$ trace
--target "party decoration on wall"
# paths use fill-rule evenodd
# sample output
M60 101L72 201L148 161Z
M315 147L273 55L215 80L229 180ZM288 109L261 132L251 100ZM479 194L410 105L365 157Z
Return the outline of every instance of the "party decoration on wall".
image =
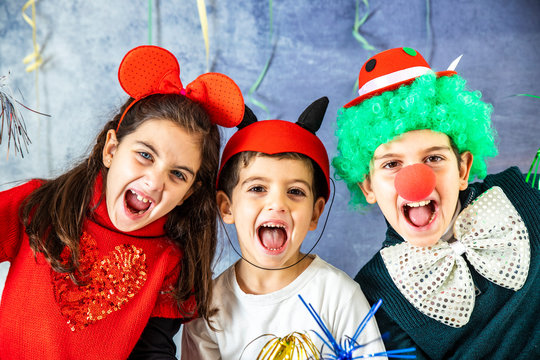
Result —
M529 94L517 94L514 96L524 96L536 98L540 99L540 96L533 95Z
M526 177L526 182L529 182L531 178L531 174L532 176L531 186L534 188L536 182L536 178L539 171L540 163L540 148L539 148L534 158ZM538 185L538 190L540 190L540 180L539 178ZM534 169L535 166L536 164L536 168ZM534 172L533 174L533 168Z
M153 8L152 0L148 0L148 45L152 45L152 6Z
M203 0L197 0L198 10L201 27L205 44L206 56L206 72L210 72L209 61L209 46L208 25L206 9L205 1Z
M30 72L35 71L36 102L39 109L39 82L38 71L37 71L43 62L40 51L40 47L37 43L36 36L36 0L28 0L22 8L22 16L25 21L32 27L33 51L32 53L28 55L23 59L23 63L28 64L25 71ZM24 12L31 6L32 17L31 18Z
M526 177L526 182L529 182L531 179L531 174L532 176L532 181L530 182L532 187L534 187L536 182L536 178L539 171L540 163L540 148L539 148L532 162ZM513 96L523 96L535 98L540 99L540 96L529 94L516 94ZM540 191L540 178L538 184L538 188ZM536 169L535 167L536 164Z
M356 356L352 353L368 344L358 344L357 340L367 324L371 319L382 304L382 299L380 299L373 305L368 313L364 318L357 328L352 338L347 336L339 344L312 305L305 302L301 295L298 296L315 320L317 324L323 333L323 336L317 332L312 330L322 341L324 345L321 351L321 360L345 360L360 359L378 357L382 357L408 359L416 359L416 355L404 354L416 351L415 347L395 350L389 350L381 352ZM323 353L325 345L331 352L327 354Z
M365 13L361 19L359 19L360 4L359 3L360 0L356 0L355 19L352 32L353 36L362 46L366 50L371 51L375 50L375 47L368 43L368 41L360 34L359 30L361 26L365 23L370 14L369 11L369 4L368 0L362 0L366 9ZM353 87L353 93L358 87L358 79L356 80Z
M427 40L428 46L431 50L430 49L428 60L431 62L433 47L432 29L431 20L431 11L430 0L426 0L426 26Z
M22 7L22 16L27 23L32 27L32 31L33 47L34 51L23 59L23 64L29 64L26 68L26 72L31 72L39 68L43 62L40 52L39 46L36 40L36 7L35 0L30 0ZM31 6L32 14L32 18L29 17L25 12L29 6Z
M256 91L262 82L267 72L274 54L274 46L272 45L273 35L273 1L269 0L269 43L272 50L266 62L264 67L256 81L250 88L247 94L247 100L254 105L262 109L267 115L267 117L270 117L269 111L267 107L261 102L257 100L253 97L254 92Z
M15 99L8 83L9 81L9 76L0 76L0 144L2 144L5 129L6 133L7 139L7 158L9 158L10 148L12 142L16 154L19 153L24 158L24 149L28 154L28 146L31 142L27 132L23 116L18 108L20 106L39 115L50 116L50 115L41 113L31 109Z
M375 49L375 47L368 43L368 41L360 34L359 29L366 21L369 15L369 4L368 0L362 0L366 9L365 13L361 19L359 19L359 1L361 0L356 0L356 4L355 19L352 33L354 37L362 46L366 50L370 51Z

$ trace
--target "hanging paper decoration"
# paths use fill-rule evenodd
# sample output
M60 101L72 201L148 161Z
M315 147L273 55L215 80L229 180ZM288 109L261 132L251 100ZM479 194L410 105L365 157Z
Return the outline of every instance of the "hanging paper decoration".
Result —
M30 72L35 71L35 82L36 100L37 108L39 108L39 77L38 68L42 65L43 61L41 55L39 46L36 39L36 0L28 0L22 8L22 16L25 21L32 27L32 31L33 47L34 51L23 59L23 64L28 64L26 68L26 72ZM25 12L29 6L31 6L32 16L31 19Z
M301 300L315 320L317 324L323 333L322 335L313 330L313 331L322 341L324 345L321 351L321 360L346 360L379 357L397 358L406 359L415 359L416 355L404 354L416 351L414 347L396 350L389 350L373 354L357 355L352 354L357 350L368 344L358 344L358 338L369 321L374 315L382 303L381 299L376 303L372 307L368 313L359 325L352 337L347 337L338 343L330 331L312 305L305 302L301 295L298 295ZM323 353L326 346L330 351L330 353Z
M428 62L431 63L432 58L433 46L432 32L431 17L431 11L430 0L426 0L426 24L427 40L428 46L431 50L429 52Z
M9 158L10 148L12 142L16 154L19 153L24 159L24 149L28 154L28 146L31 142L27 132L25 123L22 115L17 106L19 105L35 113L46 116L51 116L36 111L29 108L14 98L11 90L8 84L9 79L8 76L0 76L0 143L1 145L4 135L4 131L6 131L7 143L7 158Z
M524 96L536 98L540 99L540 96L533 95L529 94L517 94L514 96Z
M539 148L534 158L526 177L526 182L529 182L532 174L532 179L531 186L533 186L533 188L536 181L536 177L539 171L540 163L540 148ZM513 96L525 96L540 99L540 96L528 94L516 94ZM540 181L539 179L538 186L539 191L540 189ZM536 169L534 169L534 173L533 173L533 169L536 164Z
M206 72L210 72L209 63L209 48L208 25L206 9L206 8L204 0L197 0L198 10L201 26L202 31L205 44L206 54Z
M152 6L153 8L152 0L148 0L148 45L152 45Z
M262 82L267 72L274 54L274 46L272 45L273 35L273 1L269 0L269 20L270 24L269 33L269 44L272 50L266 62L264 67L256 81L250 88L246 96L248 101L254 105L262 109L267 115L267 117L270 117L269 111L267 107L261 102L257 100L253 97L254 92L256 91Z
M33 45L34 51L23 59L23 64L30 64L26 67L26 71L29 72L33 71L39 68L43 61L40 53L40 49L36 39L36 8L35 0L29 0L22 8L22 16L27 23L32 27L32 31ZM29 17L25 12L29 6L31 6L32 14L32 18ZM35 61L32 63L30 62Z
M375 49L359 32L359 28L364 24L367 19L369 15L369 4L368 0L362 0L366 9L364 16L359 20L359 0L356 0L356 5L355 20L352 33L355 38L362 46L366 50L370 51Z
M534 158L526 177L526 182L529 182L531 175L533 175L532 177L531 186L534 188L536 182L536 178L539 171L540 163L540 148L539 148ZM539 178L538 185L538 190L540 190L540 180ZM536 169L535 167L534 172L533 174L533 169L536 164Z
M369 15L369 4L368 0L362 0L366 9L365 13L361 19L359 17L359 13L360 9L359 2L361 0L356 0L355 20L354 22L353 29L352 33L354 37L362 46L366 50L370 51L375 50L375 47L368 43L368 41L360 34L359 29L366 21ZM353 93L356 93L358 86L358 79L357 77L353 87Z

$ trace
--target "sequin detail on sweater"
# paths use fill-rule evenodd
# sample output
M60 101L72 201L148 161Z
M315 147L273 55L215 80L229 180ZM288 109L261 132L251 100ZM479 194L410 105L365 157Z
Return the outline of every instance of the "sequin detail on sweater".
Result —
M74 276L81 285L76 285L67 273L59 273L51 270L52 281L55 299L60 308L61 314L67 319L67 323L72 331L80 330L118 310L137 294L147 279L146 257L143 250L132 245L124 244L117 246L100 260L96 241L90 234L83 232L80 241L80 264L79 269ZM62 260L67 263L69 256L69 249L65 248L61 256Z

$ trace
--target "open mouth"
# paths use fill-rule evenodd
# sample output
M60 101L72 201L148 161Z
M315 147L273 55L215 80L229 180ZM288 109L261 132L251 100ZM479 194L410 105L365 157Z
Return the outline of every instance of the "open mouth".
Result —
M257 230L258 237L261 244L264 248L272 252L280 252L285 246L287 242L288 238L287 232L285 226L281 224L265 223L260 226Z
M407 203L402 206L402 210L406 220L410 224L416 227L424 227L432 223L435 217L437 208L435 202L431 200L423 200L423 201Z
M146 198L141 195L130 189L130 190L126 191L125 196L125 205L128 211L133 214L141 215L145 213L149 209L152 204L151 200Z

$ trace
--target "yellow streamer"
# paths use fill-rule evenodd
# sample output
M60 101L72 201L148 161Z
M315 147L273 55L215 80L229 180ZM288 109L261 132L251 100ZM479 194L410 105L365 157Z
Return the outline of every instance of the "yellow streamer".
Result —
M27 64L33 61L35 63L29 64L26 68L26 72L31 72L39 68L43 61L40 53L40 49L36 39L36 17L35 0L29 0L22 8L22 16L25 21L32 27L33 35L32 33L34 51L23 59L23 63ZM29 17L25 12L30 5L32 8L32 18Z
M199 16L201 24L202 31L205 43L206 55L206 72L209 72L209 47L208 28L208 24L207 17L206 8L204 0L197 0L197 1Z
M309 359L319 360L320 359L318 350L311 340L308 335L297 332L293 332L282 338L274 336L271 340L267 342L258 355L257 360L282 360Z

